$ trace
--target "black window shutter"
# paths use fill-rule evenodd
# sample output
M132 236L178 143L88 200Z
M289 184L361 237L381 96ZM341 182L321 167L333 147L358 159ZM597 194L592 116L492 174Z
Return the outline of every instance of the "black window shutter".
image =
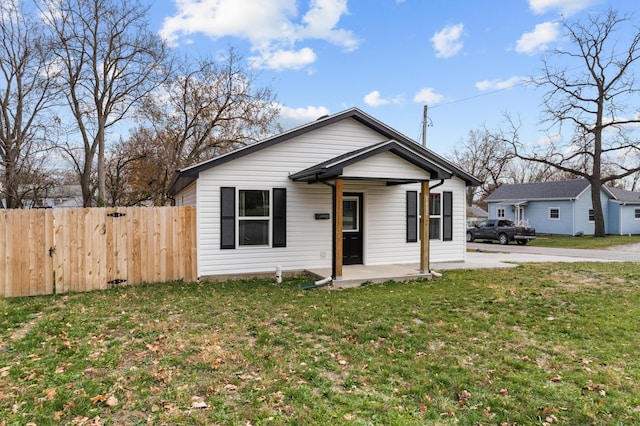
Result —
M236 209L235 196L235 187L221 187L221 232L220 249L235 249L235 213Z
M452 224L453 226L453 214L452 210L453 206L452 201L452 192L443 191L443 241L452 241L453 239Z
M286 188L273 188L273 224L272 247L286 247Z
M418 242L418 195L417 191L406 191L406 242Z

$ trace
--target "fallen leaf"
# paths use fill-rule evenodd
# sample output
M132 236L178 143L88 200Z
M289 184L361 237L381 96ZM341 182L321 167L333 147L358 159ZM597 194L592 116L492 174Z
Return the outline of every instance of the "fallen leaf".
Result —
M105 396L100 394L101 395L97 395L89 399L91 403L103 402L107 399Z
M545 418L545 421L550 424L556 422L558 422L558 418L555 415L551 414Z
M56 388L50 388L52 389L45 390L44 393L47 400L52 400L55 396L56 392Z
M461 405L465 405L469 400L471 398L471 394L470 392L466 390L462 390L459 394L458 396L458 400Z
M206 402L202 401L193 401L191 404L191 408L201 409L208 408L208 406Z
M111 395L106 399L105 404L110 407L114 407L118 404L118 400L115 396Z
M147 344L147 348L152 352L156 352L155 353L159 352L161 348L159 344L155 343L151 344Z

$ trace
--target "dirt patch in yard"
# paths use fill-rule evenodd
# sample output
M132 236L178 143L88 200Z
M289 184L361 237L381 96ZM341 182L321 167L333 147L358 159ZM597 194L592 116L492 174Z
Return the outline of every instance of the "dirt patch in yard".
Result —
M35 314L35 317L13 332L6 341L0 342L0 353L4 352L7 345L23 338L36 326L44 314L44 312L39 312ZM65 296L60 299L53 304L50 308L61 307L65 304L69 297Z

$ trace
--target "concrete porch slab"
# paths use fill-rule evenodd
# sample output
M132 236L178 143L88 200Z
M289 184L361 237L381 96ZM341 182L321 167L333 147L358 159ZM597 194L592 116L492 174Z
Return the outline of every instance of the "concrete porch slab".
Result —
M365 283L382 283L388 281L395 281L399 282L423 278L430 279L432 278L431 274L421 274L419 269L412 265L405 265L391 264L389 265L351 265L343 266L343 275L341 280L332 280L331 287L337 289L355 287L359 286ZM332 271L331 268L313 268L306 271L315 275L320 279L331 276Z

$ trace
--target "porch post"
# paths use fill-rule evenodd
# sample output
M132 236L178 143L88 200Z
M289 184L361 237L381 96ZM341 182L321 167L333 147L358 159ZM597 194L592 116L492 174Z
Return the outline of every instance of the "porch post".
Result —
M421 185L420 212L421 212L420 229L420 273L425 274L430 273L429 259L430 255L429 250L430 246L429 241L429 204L430 194L429 181L423 181Z
M343 240L342 236L343 232L343 179L336 179L334 189L335 193L334 197L335 203L334 226L334 250L333 257L334 255L333 263L334 267L333 274L333 279L338 280L342 279L343 259Z

